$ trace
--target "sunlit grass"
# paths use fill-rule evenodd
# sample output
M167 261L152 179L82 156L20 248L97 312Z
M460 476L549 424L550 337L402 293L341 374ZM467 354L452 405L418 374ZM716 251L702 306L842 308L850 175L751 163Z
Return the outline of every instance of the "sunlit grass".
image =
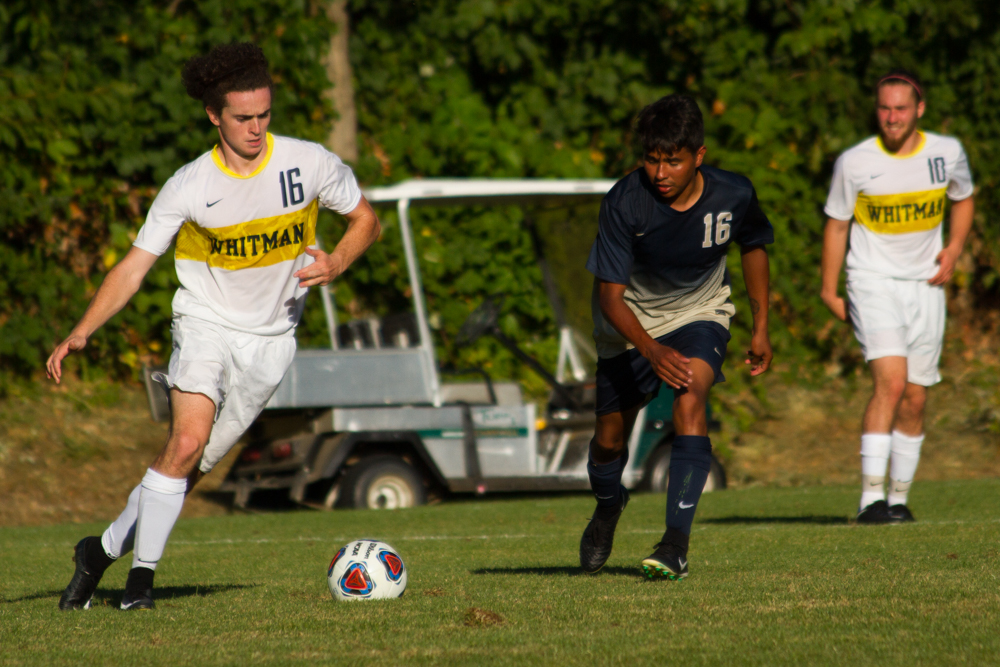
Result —
M1000 480L918 484L911 501L918 523L884 528L849 524L857 493L853 488L750 489L705 495L692 538L690 578L680 583L643 581L637 566L660 536L664 496L636 494L620 524L614 554L602 574L584 577L577 568L577 543L593 503L587 495L460 502L391 513L360 511L325 513L308 511L182 520L177 526L157 576L157 611L126 613L117 611L128 563L110 568L90 612L61 613L56 609L58 596L72 573L71 547L81 535L100 532L102 525L0 529L2 600L0 610L0 664L483 664L883 664L903 658L909 664L985 664L1000 656L998 565ZM400 601L337 603L326 589L325 568L338 546L360 536L378 536L396 546L410 569L408 591Z

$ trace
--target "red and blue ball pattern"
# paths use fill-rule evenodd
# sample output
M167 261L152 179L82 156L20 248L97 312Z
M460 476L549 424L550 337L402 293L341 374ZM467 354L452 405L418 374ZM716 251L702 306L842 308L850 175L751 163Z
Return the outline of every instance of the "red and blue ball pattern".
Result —
M354 541L339 549L331 561L327 570L327 579L330 592L335 599L343 601L398 598L405 592L408 576L408 571L401 557L391 546L377 539L363 539Z

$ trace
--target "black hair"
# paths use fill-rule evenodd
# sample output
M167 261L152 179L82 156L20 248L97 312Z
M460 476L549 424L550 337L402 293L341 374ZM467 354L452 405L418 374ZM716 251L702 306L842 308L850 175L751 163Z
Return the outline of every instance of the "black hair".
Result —
M273 89L273 83L268 70L268 62L261 48L253 43L244 42L216 46L207 55L193 57L185 63L182 72L182 81L189 96L202 102L206 108L210 108L216 113L220 113L226 105L226 95L231 92L245 92L264 88Z
M878 81L875 87L875 92L877 97L879 91L884 85L892 83L905 83L911 86L915 94L918 104L924 97L923 86L917 75L908 70L898 68L890 71L881 77Z
M669 154L687 147L693 154L704 145L704 127L702 114L695 100L689 96L681 94L670 94L648 105L639 113L636 123L636 130L645 155L658 151Z

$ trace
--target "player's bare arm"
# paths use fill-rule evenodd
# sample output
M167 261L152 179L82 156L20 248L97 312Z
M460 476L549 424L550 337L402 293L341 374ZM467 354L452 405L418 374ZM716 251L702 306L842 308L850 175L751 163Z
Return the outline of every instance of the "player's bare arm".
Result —
M974 214L974 204L972 196L952 204L948 245L937 255L936 260L939 266L937 273L928 282L933 285L944 285L951 279L956 264L962 252L966 238L971 230Z
M608 282L598 279L599 291L599 301L601 310L608 322L648 360L657 375L672 388L677 389L688 386L693 374L689 366L690 360L673 349L659 343L647 333L633 312L624 302L625 285Z
M765 246L748 246L741 249L741 259L745 283L748 295L753 322L751 344L745 363L751 366L751 376L756 376L765 372L770 366L773 356L768 329L769 293L769 261Z
M156 255L133 246L128 254L107 275L91 301L79 323L74 327L69 336L58 345L48 359L46 365L47 376L58 384L61 380L61 362L70 353L84 348L90 336L99 328L123 308L138 290L146 274L158 258Z
M376 214L366 199L362 197L357 207L350 213L345 216L348 224L347 230L332 253L327 253L319 249L307 247L304 251L315 259L314 263L296 272L294 276L299 279L301 288L328 284L340 275L378 239L381 230L381 226Z
M846 321L848 316L846 300L838 294L839 277L846 253L850 225L850 221L839 220L829 217L824 232L824 239L821 258L821 299L835 316L842 321Z

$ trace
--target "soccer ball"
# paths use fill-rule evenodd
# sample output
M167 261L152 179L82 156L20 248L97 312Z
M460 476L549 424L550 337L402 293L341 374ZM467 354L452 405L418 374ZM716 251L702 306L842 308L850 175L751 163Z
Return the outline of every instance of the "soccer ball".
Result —
M338 551L329 565L327 578L329 588L333 597L342 601L364 599L386 599L397 598L403 595L407 582L407 571L401 558L393 547L383 542L372 539L361 539L348 544Z

